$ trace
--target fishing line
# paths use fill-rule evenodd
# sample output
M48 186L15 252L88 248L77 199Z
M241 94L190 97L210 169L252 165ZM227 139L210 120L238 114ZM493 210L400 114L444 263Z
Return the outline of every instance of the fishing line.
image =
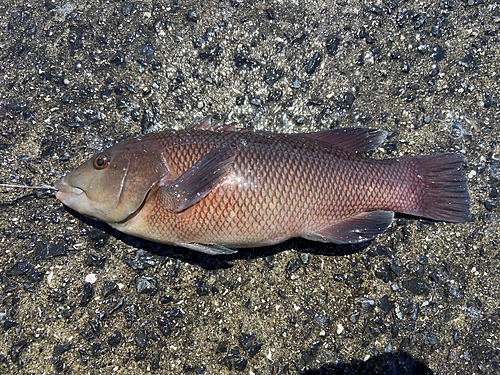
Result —
M0 187L11 188L15 188L34 189L47 189L59 191L55 187L47 185L33 186L24 185L6 184L0 184Z

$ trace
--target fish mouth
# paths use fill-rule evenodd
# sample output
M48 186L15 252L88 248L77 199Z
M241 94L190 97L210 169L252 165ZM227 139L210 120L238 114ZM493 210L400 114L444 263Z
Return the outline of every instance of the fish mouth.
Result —
M62 202L64 203L70 199L71 197L75 197L79 196L84 193L84 190L78 187L70 185L70 184L65 181L64 176L63 178L59 180L54 183L54 187L59 191L56 194L56 198Z

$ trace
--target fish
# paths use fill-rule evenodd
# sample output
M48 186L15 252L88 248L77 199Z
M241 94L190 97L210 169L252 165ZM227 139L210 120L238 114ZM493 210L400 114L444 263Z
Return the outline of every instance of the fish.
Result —
M470 220L470 198L464 169L465 157L459 153L441 153L430 155L375 159L362 155L378 148L388 135L385 130L366 128L339 128L309 133L288 134L237 128L237 123L223 123L208 117L181 130L167 130L126 139L95 155L73 171L55 182L56 198L76 212L105 223L124 233L159 243L168 244L215 255L236 253L236 249L270 246L295 237L327 243L350 244L371 240L386 231L393 221L395 212L440 221L462 223Z

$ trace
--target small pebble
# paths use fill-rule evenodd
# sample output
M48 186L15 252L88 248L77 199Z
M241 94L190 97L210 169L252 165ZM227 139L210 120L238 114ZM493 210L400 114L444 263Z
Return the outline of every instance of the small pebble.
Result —
M135 281L137 292L140 294L145 294L154 295L158 291L157 284L157 280L156 276L150 276L142 275L136 277Z
M85 282L93 284L96 282L97 278L96 274L91 273L93 274L88 274L85 278Z
M83 293L83 295L80 304L81 307L84 307L89 303L92 298L93 294L93 284L88 282L84 284Z
M430 288L428 284L424 281L420 279L412 279L408 280L403 280L402 282L402 286L406 289L412 293L416 295L422 295L426 296L429 294Z
M107 341L109 345L113 347L118 345L120 342L122 338L122 335L120 330L116 331L112 334L109 336Z

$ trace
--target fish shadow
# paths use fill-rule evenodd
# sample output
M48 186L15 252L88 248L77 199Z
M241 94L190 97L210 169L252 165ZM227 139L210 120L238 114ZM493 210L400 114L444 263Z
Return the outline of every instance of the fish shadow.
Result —
M412 357L412 355L404 351L395 353L389 353L375 356L366 361L355 360L350 363L339 362L326 364L316 369L307 369L301 372L305 375L333 375L356 374L390 374L413 375L430 375L434 373L422 362Z
M294 250L300 253L305 253L313 255L336 256L344 256L355 253L361 252L370 245L371 241L351 245L324 243L298 238L294 238L273 246L237 249L237 253L229 255L209 255L177 246L166 245L157 243L123 233L109 226L108 224L88 218L69 208L65 207L66 211L80 221L84 222L90 229L88 235L96 250L103 248L108 241L109 237L113 237L127 245L138 250L144 250L161 257L179 260L185 262L195 265L207 270L227 269L233 267L232 262L240 259L251 260L259 258L264 258L267 262L271 262L276 254L289 250Z

